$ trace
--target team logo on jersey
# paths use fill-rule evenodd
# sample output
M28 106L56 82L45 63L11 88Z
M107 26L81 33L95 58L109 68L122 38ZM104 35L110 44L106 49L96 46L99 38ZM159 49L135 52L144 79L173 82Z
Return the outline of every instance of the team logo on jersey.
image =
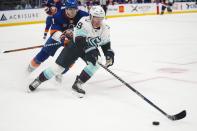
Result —
M1 16L0 22L1 21L6 21L7 19L4 14Z
M90 38L89 36L88 40L90 45L88 46L93 46L98 47L98 45L101 41L101 37L97 36L98 37Z

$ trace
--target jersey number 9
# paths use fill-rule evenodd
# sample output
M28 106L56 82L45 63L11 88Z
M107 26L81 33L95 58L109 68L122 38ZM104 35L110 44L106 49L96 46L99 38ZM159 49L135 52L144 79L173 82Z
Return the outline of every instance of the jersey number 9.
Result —
M76 27L79 29L81 29L82 25L82 24L83 23L79 22Z

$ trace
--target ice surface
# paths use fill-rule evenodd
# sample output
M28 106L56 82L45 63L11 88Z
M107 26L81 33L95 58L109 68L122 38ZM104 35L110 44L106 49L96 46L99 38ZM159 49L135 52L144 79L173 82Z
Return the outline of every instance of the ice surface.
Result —
M6 54L2 53L0 55L0 131L187 131L197 131L197 105L196 101L197 97L197 42L196 38L197 24L197 14L182 14L178 15L150 16L109 19L105 20L111 27L111 35L112 47L115 52L115 63L111 70L138 90L149 99L169 114L175 114L186 108L188 113L186 118L179 121L173 122L169 120L117 80L101 68L85 86L88 95L84 99L79 99L71 93L71 87L75 79L76 75L78 75L85 65L81 60L77 61L75 65L64 77L63 83L59 84L54 80L49 81L40 86L38 90L34 93L26 94L26 89L29 83L44 69L54 63L55 58L51 58L44 63L37 71L30 75L26 74L26 68L30 61L40 49L36 49ZM45 24L32 25L0 28L1 35L0 38L0 50L3 51L12 49L39 45L45 43L42 39ZM152 125L152 121L160 121L160 125L156 127ZM56 57L61 50L60 48L55 57Z

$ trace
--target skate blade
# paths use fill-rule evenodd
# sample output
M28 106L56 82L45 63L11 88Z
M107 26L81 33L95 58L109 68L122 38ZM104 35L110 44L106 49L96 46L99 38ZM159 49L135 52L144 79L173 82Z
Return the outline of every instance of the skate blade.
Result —
M79 98L84 98L85 96L85 94L79 93L73 90L72 89L72 94L78 97Z

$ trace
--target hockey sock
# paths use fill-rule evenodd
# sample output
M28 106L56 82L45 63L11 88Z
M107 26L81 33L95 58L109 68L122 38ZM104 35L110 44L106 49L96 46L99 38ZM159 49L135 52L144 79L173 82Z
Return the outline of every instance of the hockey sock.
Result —
M31 60L30 65L30 66L32 69L36 69L40 64L40 62L38 62L35 58Z
M93 64L89 62L87 66L84 68L79 77L81 80L81 81L85 83L87 81L91 78L98 69L99 67L99 65L94 66Z
M79 79L84 83L90 79L91 77L83 70L79 76Z
M44 74L44 72L42 72L39 76L38 78L40 82L44 82L44 81L48 80Z
M53 68L48 68L44 70L40 75L41 80L45 81L51 79L54 75L55 77L55 74L53 70L51 69Z
M42 82L46 81L50 79L55 75L51 68L48 68L46 69L39 75L38 79Z
M47 58L48 60L49 55L44 51L42 50L31 60L30 65L30 66L32 69L33 70L39 67L41 63L45 61Z
M45 60L49 58L50 55L45 51L44 50L43 48L35 57L34 60L39 64L40 64L45 61Z

